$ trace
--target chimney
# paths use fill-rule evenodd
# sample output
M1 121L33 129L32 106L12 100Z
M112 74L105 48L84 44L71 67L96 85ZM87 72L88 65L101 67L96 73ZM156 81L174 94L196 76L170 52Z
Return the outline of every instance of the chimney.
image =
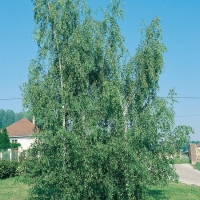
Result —
M35 116L33 116L32 121L32 122L35 126Z

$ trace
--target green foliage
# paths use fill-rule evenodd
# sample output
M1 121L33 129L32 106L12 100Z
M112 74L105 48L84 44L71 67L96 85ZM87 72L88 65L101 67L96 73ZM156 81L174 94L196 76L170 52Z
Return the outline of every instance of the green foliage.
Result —
M17 168L18 170L19 163L18 161L14 161L0 160L0 179L3 179L11 177L18 175Z
M15 119L15 113L11 110L6 110L6 111L2 109L0 109L0 129L4 127L6 127L13 123L14 123Z
M28 82L22 86L24 105L36 119L36 123L41 132L36 138L36 141L28 152L28 157L23 162L20 172L24 177L24 181L31 185L30 198L41 199L145 199L151 199L150 186L159 184L164 186L169 180L173 181L177 179L174 168L170 166L170 160L166 159L166 153L173 155L180 149L193 131L190 127L184 126L174 127L174 116L173 105L175 92L171 90L167 99L159 98L157 94L159 89L158 81L164 66L163 54L166 50L161 37L161 30L158 18L153 19L149 26L144 26L142 30L142 38L135 56L131 57L124 46L124 39L121 35L118 20L123 17L123 9L120 0L113 0L104 12L102 21L94 19L92 13L83 0L71 0L53 1L33 0L36 29L34 35L38 45L38 58L30 62Z
M13 148L17 148L21 146L21 144L19 143L10 143L10 148L12 149Z
M181 149L183 152L187 151L190 143L191 143L189 140L188 141L187 140Z
M200 142L200 141L193 141L187 140L184 145L181 149L183 152L187 151L190 143L197 144L199 144Z
M20 167L20 171L26 179L25 182L33 186L30 192L31 198L42 199L116 199L130 199L134 197L137 199L146 198L150 197L150 195L148 187L158 183L160 179L165 182L167 179L167 175L173 175L173 171L170 167L168 173L166 173L169 164L166 159L163 160L158 157L154 159L155 163L151 163L148 157L141 159L141 157L146 152L138 152L142 149L137 149L138 147L131 134L127 137L128 145L124 139L124 136L117 135L113 137L105 137L104 135L96 134L92 134L84 139L83 140L82 136L72 132L67 133L64 129L56 134L51 132L42 133L38 137L38 139L29 152L27 158ZM153 171L153 167L158 167L159 164L164 167L157 172ZM148 165L144 164L148 161ZM65 142L60 142L62 140Z
M0 133L0 150L5 150L9 148L10 148L10 140L8 135L7 130L8 129L4 128L3 129Z
M0 109L0 129L3 129L1 128L6 127L16 122L25 117L29 118L27 116L27 112L24 112L16 113L11 110L6 110Z

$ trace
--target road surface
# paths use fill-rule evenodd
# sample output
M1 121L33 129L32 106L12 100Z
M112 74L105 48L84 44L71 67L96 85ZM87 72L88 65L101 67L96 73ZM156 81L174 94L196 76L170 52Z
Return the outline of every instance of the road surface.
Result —
M189 164L175 164L175 168L177 173L179 176L179 182L184 183L190 185L195 185L200 186L200 171L199 171L195 169Z

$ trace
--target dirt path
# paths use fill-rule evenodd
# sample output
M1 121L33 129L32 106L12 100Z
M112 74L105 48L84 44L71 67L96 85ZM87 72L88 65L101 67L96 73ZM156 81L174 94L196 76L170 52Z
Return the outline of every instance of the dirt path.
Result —
M189 164L175 164L176 171L179 176L179 181L186 184L191 185L193 184L194 185L200 186L200 171L199 171L195 169Z

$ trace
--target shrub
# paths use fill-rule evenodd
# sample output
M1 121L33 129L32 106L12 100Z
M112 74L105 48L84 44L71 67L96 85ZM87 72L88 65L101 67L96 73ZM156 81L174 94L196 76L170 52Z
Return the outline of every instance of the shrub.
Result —
M17 169L19 165L19 162L18 161L14 161L0 160L0 179L3 179L16 176L17 174Z
M19 143L11 143L10 146L10 148L17 148L22 145Z
M19 157L19 161L20 163L26 160L28 152L29 151L24 151L20 153Z
M169 165L168 160L164 157L154 156L154 162L150 163L147 159L153 155L149 154L141 160L141 154L136 155L137 148L131 144L136 144L131 135L127 135L127 145L120 135L111 137L100 134L91 134L84 138L80 135L73 132L68 132L61 130L56 134L53 132L44 132L37 136L37 140L28 151L28 156L22 162L20 166L19 172L23 182L31 185L30 192L30 200L38 196L36 199L118 199L131 199L135 196L135 199L148 199L150 194L148 188L151 185L156 185L160 180L167 181L167 175L173 180L173 169L169 168L167 174L165 171ZM155 172L148 167L153 167L158 164L162 164L163 168ZM147 178L149 173L152 177ZM148 165L143 164L148 162Z

